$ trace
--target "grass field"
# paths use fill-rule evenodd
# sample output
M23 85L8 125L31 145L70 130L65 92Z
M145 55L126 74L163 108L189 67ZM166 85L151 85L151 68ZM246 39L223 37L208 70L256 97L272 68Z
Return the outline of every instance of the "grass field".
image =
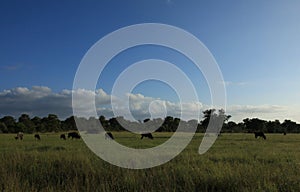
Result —
M116 167L100 159L87 148L82 140L59 140L59 134L41 134L42 141L35 141L32 135L25 135L23 141L15 140L13 134L0 134L0 191L300 191L300 135L294 134L289 134L285 136L277 134L267 134L267 140L257 139L251 134L224 134L219 137L211 149L203 155L198 155L198 150L203 134L196 134L187 148L178 156L166 164L153 168L141 170L133 170ZM137 148L145 148L154 146L163 143L172 133L154 133L155 140L145 139L140 141L139 136L124 132L115 132L114 135L117 141L125 145Z

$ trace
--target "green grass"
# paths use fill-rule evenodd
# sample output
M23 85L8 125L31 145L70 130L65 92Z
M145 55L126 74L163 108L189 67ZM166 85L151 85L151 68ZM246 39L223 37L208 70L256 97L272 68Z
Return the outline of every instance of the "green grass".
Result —
M294 134L283 135L267 134L267 140L257 139L251 134L223 134L208 152L203 155L197 153L203 134L196 134L187 148L179 155L166 164L153 168L141 170L133 170L116 167L100 159L87 148L82 140L59 140L59 134L41 134L42 141L35 141L32 135L25 135L23 141L14 140L14 134L1 134L0 139L0 191L300 191L300 135ZM155 146L162 143L170 137L172 133L154 133L155 140L146 139L140 140L139 135L123 132L115 132L114 135L118 143L135 148L145 148Z

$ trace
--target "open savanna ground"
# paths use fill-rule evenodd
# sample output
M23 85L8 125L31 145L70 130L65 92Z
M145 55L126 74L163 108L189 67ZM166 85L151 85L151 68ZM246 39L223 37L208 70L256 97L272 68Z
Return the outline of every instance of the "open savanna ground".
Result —
M267 140L255 139L253 134L222 134L208 152L203 155L198 155L198 150L203 134L196 134L192 141L182 153L164 165L148 169L138 170L133 170L116 167L100 159L88 149L82 139L78 140L63 140L59 139L60 134L41 134L41 141L35 140L33 135L24 135L24 140L15 140L13 134L0 134L0 191L300 191L300 134L289 134L285 136L281 134L267 134ZM125 132L113 132L116 141L124 145L136 148L146 148L155 146L162 143L170 137L173 133L153 133L154 141L147 138L141 140L139 135Z

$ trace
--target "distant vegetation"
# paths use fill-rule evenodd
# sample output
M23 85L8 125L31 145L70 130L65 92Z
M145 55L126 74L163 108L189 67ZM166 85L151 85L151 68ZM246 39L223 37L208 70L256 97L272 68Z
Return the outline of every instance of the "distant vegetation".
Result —
M164 119L145 119L144 122L130 122L121 117L115 117L108 119L101 115L98 119L92 117L88 119L79 118L87 123L97 121L99 121L106 131L125 131L124 127L121 126L120 121L127 122L132 126L136 125L137 129L145 122L149 123L149 122L153 121L157 122L161 121L161 126L155 132L173 132L177 129L179 122L189 125L190 124L197 124L197 132L203 133L206 129L210 118L222 118L224 122L222 132L227 133L236 133L249 132L262 131L268 133L300 133L300 125L290 120L284 120L281 124L280 120L268 121L256 118L249 119L249 118L244 119L242 122L238 123L229 120L231 116L225 114L223 110L208 109L210 110L203 111L203 119L199 123L195 120L185 121L175 117L168 116ZM61 121L56 114L50 114L46 117L41 118L36 116L32 118L26 114L22 114L17 120L11 116L5 116L0 119L0 133L16 133L21 132L28 133L41 132L39 133L50 132L60 132L73 130L77 130L74 115ZM92 132L97 131L97 128L91 126L89 131Z

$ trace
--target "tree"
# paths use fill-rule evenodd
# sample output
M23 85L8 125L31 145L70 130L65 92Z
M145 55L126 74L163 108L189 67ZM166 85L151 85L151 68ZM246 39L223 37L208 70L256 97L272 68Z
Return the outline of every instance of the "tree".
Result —
M76 130L77 128L75 120L75 117L73 116L71 116L65 119L65 120L61 122L61 126L62 130L66 131L71 130Z
M215 111L217 110L213 109L209 109L204 111L203 112L203 120L201 121L201 125L206 129L212 116L215 115Z
M15 130L16 124L16 123L15 119L11 116L6 116L2 118L1 117L0 122L1 122L5 124L7 128L9 133L17 133L16 128Z
M42 119L39 117L35 116L35 117L31 119L31 120L34 125L34 130L37 132L45 132L46 130L45 131L45 126L42 122Z
M198 120L194 119L191 120L187 121L188 122L181 120L180 122L180 126L184 126L186 132L194 132L196 128L196 132L197 131L199 123L198 124Z
M31 120L29 116L29 115L26 114L22 114L19 118L18 122L23 124L24 126L23 131L26 133L33 133L35 128L35 126L33 122Z
M108 129L109 127L109 121L107 121L105 117L102 115L99 117L99 120L101 124L104 129Z
M285 132L289 132L289 133L293 132L294 133L298 133L299 131L299 127L296 122L294 122L290 120L284 120L283 124L282 122L282 127L283 127Z
M61 131L61 123L57 116L58 115L53 114L49 114L48 117L42 119L42 123L43 123L45 127L45 130L42 131L51 132L57 132Z
M98 133L100 129L99 126L99 122L100 124L99 120L94 117L90 117L87 122L85 129L86 129L87 133Z
M109 130L119 131L124 130L120 124L119 123L117 119L118 118L112 118L110 119L109 120Z
M229 122L225 125L224 126L223 131L225 128L226 131L234 133L232 132L238 132L237 129L238 128L236 123L232 121Z
M279 121L280 120L276 120L274 121L270 121L266 122L266 128L268 133L281 133L285 132L285 131L281 125Z
M2 122L0 122L0 133L8 133L8 130L6 125Z
M247 118L243 120L245 127L249 133L250 132L263 131L263 132L266 131L266 122L267 121L256 118L251 119Z
M210 109L203 111L203 120L201 121L201 125L206 129L211 121L213 124L213 128L217 128L220 125L222 125L231 118L231 115L227 115L225 114L225 110L221 109L218 110L218 111L215 109Z
M174 118L170 116L169 116L165 117L165 118L164 122L162 126L162 131L171 132L172 131L172 127L174 120Z
M24 132L26 130L26 126L23 124L25 123L17 122L15 126L15 133L22 132Z

